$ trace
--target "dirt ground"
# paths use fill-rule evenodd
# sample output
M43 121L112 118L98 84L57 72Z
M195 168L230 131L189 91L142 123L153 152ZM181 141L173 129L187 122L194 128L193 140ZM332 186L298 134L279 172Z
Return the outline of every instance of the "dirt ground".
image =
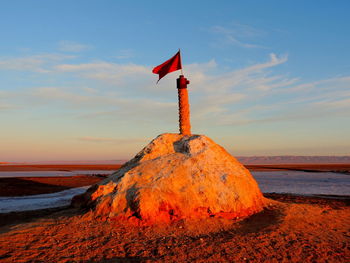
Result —
M50 213L41 217L27 218L27 222L17 222L0 227L0 262L185 262L350 262L350 216L349 199L337 200L326 198L319 198L274 194L267 197L279 200L260 213L245 219L239 219L234 221L217 218L210 218L199 221L178 221L169 226L162 225L152 226L139 226L126 222L119 222L114 220L104 221L94 219L88 211L80 211L72 209L66 209Z
M0 214L0 262L350 262L350 196L338 197L326 196L322 197L279 194L264 194L268 198L273 199L272 204L263 211L248 218L229 220L214 217L195 221L177 221L170 225L143 226L135 225L135 221L128 222L113 220L103 221L92 216L91 212L68 208L59 208ZM47 193L92 184L102 179L95 176L83 176L79 177L18 178L14 181L0 180L0 196L8 196ZM348 167L316 167L322 170L344 170ZM34 169L57 169L57 167L41 167ZM315 167L301 167L299 169L314 169ZM20 166L15 169L29 169ZM292 167L282 167L287 170Z

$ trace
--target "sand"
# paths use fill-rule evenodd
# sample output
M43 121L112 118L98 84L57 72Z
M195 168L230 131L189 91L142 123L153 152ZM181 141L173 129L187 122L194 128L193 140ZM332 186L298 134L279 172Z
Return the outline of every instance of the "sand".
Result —
M200 221L177 221L170 225L143 226L111 220L107 221L91 220L90 212L69 208L61 208L6 214L0 215L0 262L131 262L319 262L350 262L350 198L335 199L330 196L326 198L278 194L265 194L265 196L276 201L272 205L261 212L248 218L241 218L234 220L211 218ZM45 184L55 185L55 179L46 179ZM69 187L68 183L64 186Z
M72 209L67 209L39 218L34 218L31 222L7 225L0 228L0 262L28 262L32 261L53 262L91 261L96 262L142 262L146 261L177 262L311 262L349 262L350 258L349 243L350 239L349 224L350 215L349 200L338 200L289 196L286 203L283 195L275 195L274 198L282 201L249 218L240 220L226 220L215 218L206 219L200 222L190 222L180 221L170 225L144 226L126 225L116 221L92 221L87 213Z

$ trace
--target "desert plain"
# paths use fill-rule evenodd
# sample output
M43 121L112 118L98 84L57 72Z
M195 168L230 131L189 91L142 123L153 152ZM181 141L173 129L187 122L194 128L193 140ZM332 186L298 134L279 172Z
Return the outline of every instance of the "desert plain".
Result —
M350 217L350 196L311 196L275 193L263 193L271 202L263 211L246 218L226 219L217 217L194 220L180 220L169 224L145 225L131 221L126 223L115 220L96 220L90 211L69 206L37 210L5 213L0 214L0 262L350 262ZM56 192L72 188L95 184L107 176L102 174L82 174L75 176L66 176L7 178L0 178L0 196L5 197L44 194ZM271 171L296 170L300 171L339 172L350 174L350 164L289 164L257 165L246 165L251 172L257 170ZM0 171L63 171L72 169L85 170L117 170L120 165L8 165L0 165Z

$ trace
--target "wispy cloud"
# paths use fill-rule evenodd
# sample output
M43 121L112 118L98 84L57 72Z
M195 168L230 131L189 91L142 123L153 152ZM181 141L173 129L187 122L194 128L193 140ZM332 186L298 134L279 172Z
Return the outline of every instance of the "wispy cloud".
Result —
M172 115L172 111L176 114L174 110L177 106L176 102L161 101L155 98L131 96L126 94L122 96L112 92L100 90L86 91L86 87L38 87L30 90L30 93L20 94L20 97L25 96L27 105L31 103L31 107L35 107L45 105L49 105L53 108L59 106L66 110L71 111L71 117L78 119L94 119L119 121L136 122L144 121L149 122L170 122L167 118Z
M319 90L319 88L333 90L332 88L332 84L336 82L338 86L340 85L344 89L348 90L348 85L350 81L350 77L348 76L340 76L331 78L325 79L323 79L311 82L305 83L300 83L289 90L294 91L292 92L303 90L303 91L316 89L316 86Z
M122 64L112 63L101 61L88 63L78 64L61 64L55 66L55 70L62 72L75 72L80 74L84 77L108 82L117 83L125 80L125 78L139 78L141 75L146 76L150 76L150 68L141 65L133 64Z
M4 111L18 108L19 107L13 104L10 104L8 103L9 101L12 102L12 98L13 94L8 92L2 91L0 89L0 111Z
M257 63L248 67L220 74L214 73L215 69L207 71L197 84L195 89L199 96L192 98L192 112L193 120L198 123L204 120L216 125L244 125L256 123L300 121L311 119L331 117L341 117L350 116L350 92L348 88L350 84L350 78L347 76L343 76L320 80L308 83L298 78L274 74L271 69L287 62L289 58L285 55L281 57L271 53L269 61L261 63Z
M312 105L325 109L345 109L350 110L350 96L345 97L347 98L338 99L340 98L334 99L330 99L317 102L316 102ZM350 117L350 113L344 112L347 113Z
M60 51L69 52L80 52L85 51L91 49L91 46L72 41L71 41L64 40L60 41L58 45Z
M123 144L138 143L142 142L143 143L148 141L150 139L146 138L114 138L96 137L88 136L84 136L82 137L76 138L78 141L96 143L104 143L111 144L109 143L116 144Z
M244 48L265 48L262 46L257 44L249 43L249 40L256 38L264 34L262 32L250 26L235 23L229 26L230 27L218 26L218 25L210 27L209 31L215 34L220 36L219 40L216 43L228 45L233 45L238 46Z
M115 58L120 59L126 59L134 57L134 51L130 49L122 49L124 50L120 50L115 57Z
M257 63L248 67L224 73L212 73L218 70L216 64L212 64L213 68L208 67L206 72L202 72L203 76L199 78L194 87L190 86L199 94L193 100L193 108L192 112L195 120L210 120L217 124L226 123L228 118L237 118L237 115L232 115L232 110L242 110L241 106L247 108L255 100L268 96L269 92L295 83L297 80L278 75L274 75L265 71L271 68L279 65L287 61L287 56L278 56L272 53L269 60L263 63ZM189 66L190 70L189 73L197 75L196 71L198 68L193 69ZM255 104L249 107L256 107ZM219 120L225 119L224 122ZM265 101L262 98L262 103Z
M343 76L309 82L304 82L299 78L274 73L274 68L288 61L288 56L271 53L266 61L256 63L239 69L228 71L222 70L218 64L213 60L203 63L184 65L186 75L191 82L189 86L191 101L191 115L194 123L199 124L209 122L213 125L243 125L255 123L274 122L331 116L345 116L348 108L350 93L348 89L350 82L350 76ZM156 77L150 74L151 68L146 65L114 63L103 61L96 61L77 64L59 63L67 57L45 56L43 65L39 63L39 67L62 75L71 74L76 78L83 80L94 79L94 84L82 86L78 85L55 87L45 86L33 88L20 92L6 101L12 105L32 104L29 106L46 105L53 107L61 107L72 112L71 117L78 119L94 119L104 121L120 121L124 124L142 122L170 124L177 119L177 106L176 89L174 89L174 76L169 76L156 86ZM25 101L17 101L22 97L26 97ZM47 60L51 63L49 67Z
M294 83L285 86L281 85L281 88L266 92L259 92L262 96L258 104L249 106L244 109L239 109L236 113L229 112L218 118L219 125L243 125L256 123L291 122L309 121L315 119L321 119L339 117L350 118L350 92L343 88L350 86L350 78L346 77L340 77L321 80L314 82L298 84ZM274 100L272 104L267 104L270 98ZM249 101L245 101L246 105L249 105Z
M51 66L56 63L63 60L74 58L74 56L62 54L58 54L52 53L54 54L41 54L23 57L13 58L0 58L0 70L6 70L25 71L41 73L47 73L51 71Z
M68 87L38 87L40 88L35 88L31 90L31 94L30 95L28 94L30 97L39 98L48 102L52 103L54 101L68 102L75 105L87 103L88 104L95 104L98 100L98 96L97 98L92 96L87 95L83 95L79 93L79 89L75 87L70 88ZM68 89L75 90L75 92L69 92Z
M7 110L17 108L15 106L8 104L1 104L0 102L0 110Z

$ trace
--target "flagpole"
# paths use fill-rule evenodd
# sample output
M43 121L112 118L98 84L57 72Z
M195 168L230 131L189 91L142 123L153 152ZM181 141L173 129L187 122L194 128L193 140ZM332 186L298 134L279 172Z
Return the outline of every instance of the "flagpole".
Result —
M178 97L179 117L179 130L181 135L191 135L190 112L189 98L188 96L187 85L191 82L182 75L180 75L180 76L177 80Z
M181 56L180 47L179 50L180 58L181 70L180 68L181 72L181 75L185 75L183 73L182 65Z
M189 98L188 96L187 85L191 82L185 78L182 67L181 58L180 47L179 50L172 58L157 66L153 68L152 72L159 75L159 78L157 82L168 73L181 69L181 74L177 80L178 97L179 107L179 128L180 134L186 136L191 135L190 112Z

